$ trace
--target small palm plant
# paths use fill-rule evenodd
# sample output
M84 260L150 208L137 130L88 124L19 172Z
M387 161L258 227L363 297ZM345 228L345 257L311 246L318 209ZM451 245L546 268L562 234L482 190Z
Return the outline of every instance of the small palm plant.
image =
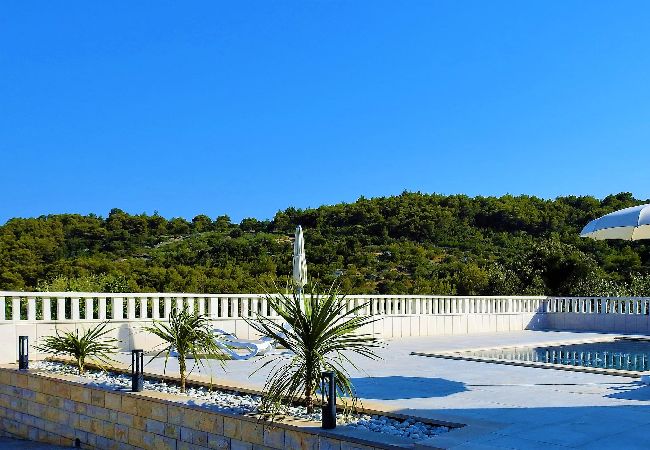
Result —
M365 305L361 305L349 309L345 296L340 296L336 287L331 287L329 291L321 294L315 288L309 296L301 299L299 295L281 294L266 296L268 303L290 327L259 314L253 320L247 319L248 324L262 335L273 337L292 354L288 361L285 357L271 355L257 370L273 365L266 381L261 408L271 415L276 415L282 408L284 403L293 403L304 399L307 411L313 413L315 398L323 371L332 371L336 374L337 392L356 401L355 391L345 364L357 368L349 358L349 353L356 353L374 360L379 359L372 349L380 346L380 341L372 335L359 332L361 328L378 320L369 316L359 314Z
M218 344L218 338L213 331L210 320L205 316L175 308L171 311L168 323L154 320L152 326L143 327L143 331L152 333L163 341L161 350L151 360L165 353L165 371L169 356L175 353L178 360L180 376L180 390L184 393L186 389L187 367L187 359L194 358L194 365L198 364L204 367L203 358L211 358L220 360L221 364L224 354Z
M75 359L79 375L83 375L85 371L85 364L89 359L104 370L104 366L116 361L109 356L117 351L117 346L114 344L120 341L107 335L115 330L113 329L106 329L108 322L104 321L89 329L85 330L80 335L80 331L77 327L74 331L60 333L58 329L55 336L50 336L44 337L41 344L36 346L36 349L45 353L56 355L68 355Z

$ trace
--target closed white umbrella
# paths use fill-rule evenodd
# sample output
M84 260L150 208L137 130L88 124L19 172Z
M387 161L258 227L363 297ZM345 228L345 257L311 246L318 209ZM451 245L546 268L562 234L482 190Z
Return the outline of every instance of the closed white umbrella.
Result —
M605 215L590 222L584 227L581 233L581 237L589 237L597 240L614 239L635 240L650 239L650 204L627 208Z
M304 247L304 238L301 226L296 227L293 255L293 278L298 290L299 296L307 281L307 265Z

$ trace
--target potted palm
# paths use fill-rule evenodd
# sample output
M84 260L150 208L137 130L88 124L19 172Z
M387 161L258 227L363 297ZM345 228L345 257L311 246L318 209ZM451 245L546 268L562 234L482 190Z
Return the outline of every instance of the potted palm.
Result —
M266 296L269 305L276 311L283 323L259 314L253 320L247 319L248 324L262 335L275 338L279 344L289 350L289 359L282 355L268 355L257 370L267 367L271 368L264 387L264 394L262 400L262 410L273 416L280 412L284 405L304 400L308 413L313 412L322 372L333 371L336 376L336 386L339 394L356 402L356 395L345 364L353 365L348 356L350 352L374 359L379 359L372 349L381 345L379 339L370 334L360 332L361 328L372 323L378 319L360 313L365 305L349 308L345 296L340 295L336 287L332 286L327 292L320 293L314 288L310 294L303 297L299 294L279 294Z
M115 343L119 342L117 339L109 336L115 329L107 329L108 322L104 321L91 328L84 330L81 334L78 328L72 331L62 333L57 329L55 335L44 337L41 344L34 347L39 351L50 354L57 355L66 355L75 359L77 368L79 375L83 375L85 371L85 365L88 360L91 360L101 368L115 361L109 356L117 351Z
M170 356L174 355L178 359L180 378L180 390L184 393L186 388L187 370L187 359L193 359L195 364L205 367L204 358L223 360L224 355L218 344L218 338L213 331L211 322L207 317L187 310L174 308L170 313L169 322L165 322L154 320L151 326L142 327L143 331L150 332L162 340L161 348L151 360L163 354L165 355L165 370Z

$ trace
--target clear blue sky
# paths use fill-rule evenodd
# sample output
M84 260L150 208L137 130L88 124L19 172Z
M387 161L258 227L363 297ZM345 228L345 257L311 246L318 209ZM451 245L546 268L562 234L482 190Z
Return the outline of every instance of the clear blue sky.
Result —
M398 194L404 190L475 195L528 194L550 198L573 193L599 196L628 190L641 199L650 197L650 2L393 1L302 1L244 2L3 2L0 17L0 224L13 217L69 212L107 214L113 206L135 213L159 211L164 217L229 214L236 221L244 217L271 218L279 208L316 206L367 197Z

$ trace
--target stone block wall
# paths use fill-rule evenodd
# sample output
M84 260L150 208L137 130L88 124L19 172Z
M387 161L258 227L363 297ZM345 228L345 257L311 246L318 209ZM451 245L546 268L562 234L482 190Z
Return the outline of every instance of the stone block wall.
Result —
M201 450L209 449L252 450L292 449L319 450L375 450L397 448L393 446L344 436L322 430L313 423L262 422L252 417L239 416L201 408L201 400L153 392L132 393L127 391L115 391L88 384L82 378L70 376L51 376L20 371L4 366L0 371L0 435L74 447L76 439L82 448L112 449Z

